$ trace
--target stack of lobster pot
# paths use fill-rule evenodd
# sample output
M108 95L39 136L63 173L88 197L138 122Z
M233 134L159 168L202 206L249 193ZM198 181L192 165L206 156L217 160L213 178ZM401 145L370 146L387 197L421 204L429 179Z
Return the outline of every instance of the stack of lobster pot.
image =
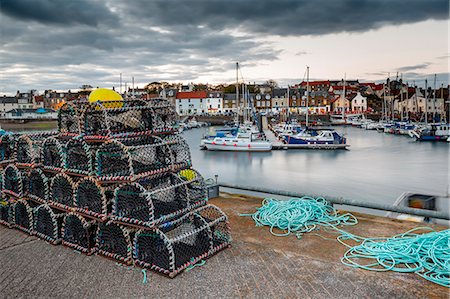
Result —
M186 268L230 245L231 235L227 216L217 207L207 204L207 187L201 174L192 168L189 148L185 140L175 132L176 114L172 105L166 99L154 99L149 101L133 100L96 102L78 101L66 104L59 110L58 131L35 134L7 134L0 137L1 174L0 223L37 236L53 244L62 244L87 254L99 254L127 264L132 264L157 271L173 277Z

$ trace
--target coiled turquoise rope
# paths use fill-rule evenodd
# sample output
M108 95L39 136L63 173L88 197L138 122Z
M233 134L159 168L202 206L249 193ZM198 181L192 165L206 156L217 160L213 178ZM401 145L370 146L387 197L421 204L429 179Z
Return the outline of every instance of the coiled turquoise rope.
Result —
M413 272L430 281L446 287L450 287L450 229L437 232L428 227L420 227L389 238L365 238L351 234L337 227L341 225L354 225L358 223L356 217L349 213L340 215L324 198L301 197L288 200L264 199L262 207L258 208L254 214L241 214L241 216L252 216L257 226L270 226L270 232L276 236L286 236L294 232L300 238L303 233L311 232L321 226L332 229L339 234L337 241L349 248L340 261L347 266L375 271ZM285 233L274 233L274 227L285 231ZM354 246L347 244L348 239L358 243Z

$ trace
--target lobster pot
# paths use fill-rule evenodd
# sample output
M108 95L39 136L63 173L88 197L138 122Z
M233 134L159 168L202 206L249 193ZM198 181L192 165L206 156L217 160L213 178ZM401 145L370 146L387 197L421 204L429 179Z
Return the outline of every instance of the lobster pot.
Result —
M67 210L74 206L74 193L75 185L72 179L67 175L61 172L51 179L50 186L50 191L49 204Z
M155 229L142 229L136 233L133 244L133 256L135 264L161 272L173 277L187 267L211 255L229 244L231 237L219 245L215 247L213 241L213 232L214 226L221 222L226 223L228 218L219 210L215 207L211 206L205 206L187 214L182 217L170 222L165 223ZM217 209L217 218L207 220L202 217L198 212L205 209ZM225 232L230 237L229 230Z
M80 138L71 138L67 143L65 150L65 166L68 171L75 174L84 175L88 175L92 174L93 168L93 152L95 152L95 145L88 145L84 139Z
M95 179L89 177L79 181L76 186L74 193L74 202L75 210L80 213L103 220L107 218L108 210L107 204L112 195L112 191L110 191L99 185Z
M191 170L196 177L190 180L183 180L179 175L168 173L152 177L144 178L134 183L129 183L116 188L114 195L112 217L116 221L143 226L151 227L185 213L201 205L206 204L206 188L202 177L196 172Z
M1 136L0 137L0 164L1 166L5 166L10 163L14 161L15 157L15 151L17 139L18 136L13 134L5 134Z
M0 224L2 224L8 227L11 227L13 223L12 214L10 211L11 210L12 212L12 205L10 201L9 201L7 197L2 195L0 199Z
M72 104L66 103L58 111L58 129L60 133L71 133L76 135L80 134L80 122L81 110Z
M157 104L150 104L154 105L153 112L153 133L168 132L172 131L177 121L177 115L173 106L167 102L161 102ZM151 99L150 103L154 101Z
M53 244L57 244L61 242L61 230L63 219L65 214L51 209L49 205L44 204L35 208L33 213L34 225L34 232L38 237L47 241Z
M16 162L20 165L26 166L30 166L35 163L39 163L39 160L41 152L41 144L43 143L36 140L31 139L30 135L22 135L18 137L16 145Z
M41 169L32 169L28 172L27 181L27 193L28 197L38 202L43 203L47 202L49 194L49 186L48 179L44 173Z
M173 163L174 167L179 169L189 167L192 165L191 161L191 157L189 147L185 139L178 135L166 135L163 139L168 146L172 154Z
M69 213L64 217L64 221L62 231L62 244L88 254L94 253L96 249L96 234L97 226L94 221L88 222L81 216L73 213Z
M97 236L97 249L100 254L119 261L127 264L131 263L132 259L131 251L132 249L131 238L134 232L120 225L110 222L106 223L100 223L99 226Z
M61 141L53 137L48 137L43 141L42 150L42 164L44 169L48 170L61 171L65 166L65 154L63 145Z
M12 207L12 211L14 227L19 229L30 234L32 233L33 227L33 210L30 206L29 203L24 200L18 200Z
M109 141L100 146L96 153L96 175L100 176L100 179L129 179L135 176L144 176L169 171L172 165L172 154L166 143L159 138L154 136L137 136L139 137L126 138Z
M3 176L2 180L3 184L2 189L3 187L3 192L11 195L17 197L21 197L23 194L23 177L22 173L15 165L11 164L9 164L3 171Z
M124 133L147 131L153 131L153 117L154 115L153 108L148 105L145 101L137 100L125 100L123 101L106 101L86 104L85 107L82 118L82 134L89 135L96 135L107 136Z

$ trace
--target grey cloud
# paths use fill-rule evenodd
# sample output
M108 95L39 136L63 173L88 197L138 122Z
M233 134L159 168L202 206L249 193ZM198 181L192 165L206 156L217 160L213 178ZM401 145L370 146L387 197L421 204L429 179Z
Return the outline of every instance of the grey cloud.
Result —
M310 54L308 52L304 51L300 51L298 52L294 55L299 56Z
M427 62L424 63L415 65L408 66L404 66L396 69L396 71L401 72L406 72L418 69L424 69L426 68L431 64Z
M232 27L241 27L251 32L266 33L281 35L314 35L344 32L358 32L378 28L390 24L396 24L413 23L430 19L448 19L449 2L445 0L411 0L406 3L402 0L346 0L342 1L322 0L311 1L303 0L287 0L273 1L265 0L255 1L251 0L229 1L212 0L182 1L158 0L149 2L144 0L138 0L134 5L120 6L134 14L142 16L152 16L148 21L163 27L204 26L217 30L221 30Z
M1 0L1 12L16 19L25 21L29 20L47 24L56 24L61 25L82 24L90 26L97 26L101 22L112 24L116 24L116 18L110 10L99 1L79 0L5 0Z

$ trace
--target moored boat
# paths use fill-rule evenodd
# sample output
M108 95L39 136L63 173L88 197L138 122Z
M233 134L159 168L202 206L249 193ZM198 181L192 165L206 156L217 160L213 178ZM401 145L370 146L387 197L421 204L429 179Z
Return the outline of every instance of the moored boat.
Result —
M346 138L342 135L339 134L335 131L328 130L326 131L321 131L318 135L314 136L305 136L300 134L293 136L285 136L285 142L288 144L327 144L331 145L342 144L346 144Z
M447 141L450 136L450 124L432 124L423 128L415 130L410 130L409 132L409 136L416 139L416 141Z
M271 151L272 147L271 143L266 141L252 141L251 138L223 137L216 137L211 140L203 140L202 143L204 147L208 150L215 151L239 151L256 152Z

